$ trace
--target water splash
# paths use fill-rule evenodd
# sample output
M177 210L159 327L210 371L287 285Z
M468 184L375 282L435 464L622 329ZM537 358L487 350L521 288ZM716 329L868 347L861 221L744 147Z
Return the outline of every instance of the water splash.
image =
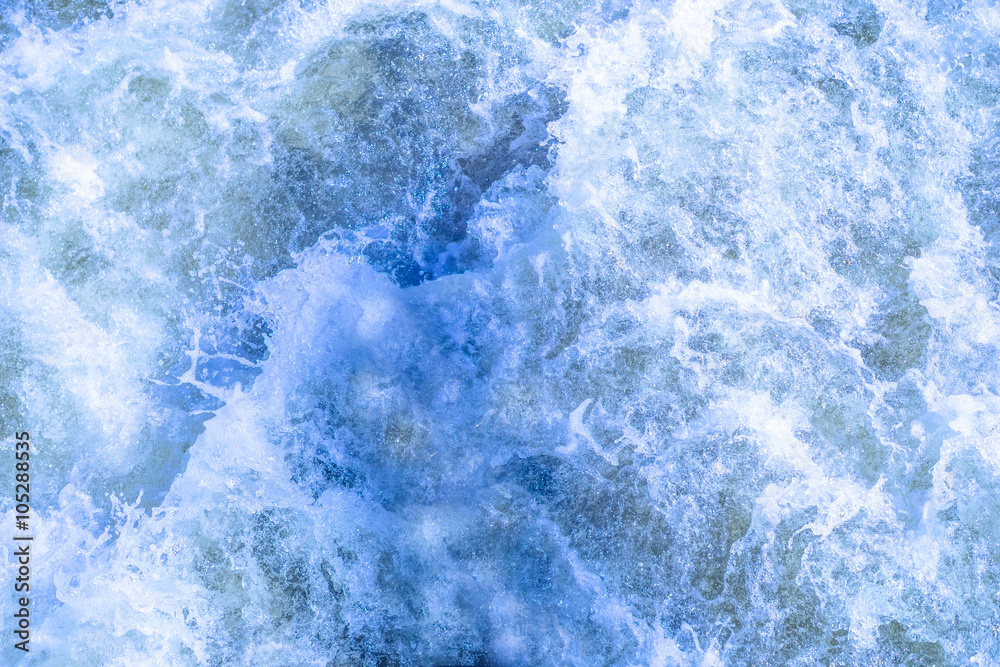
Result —
M491 2L208 0L98 3L84 0L25 4L5 11L0 26L0 226L0 417L6 433L29 428L37 450L38 556L31 664L186 665L506 665L993 664L996 653L998 409L996 198L997 9L984 2Z

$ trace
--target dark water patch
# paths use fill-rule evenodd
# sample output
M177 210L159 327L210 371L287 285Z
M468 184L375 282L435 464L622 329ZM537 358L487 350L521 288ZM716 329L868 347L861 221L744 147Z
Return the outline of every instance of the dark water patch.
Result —
M298 88L286 117L278 121L275 181L290 195L302 217L289 239L293 251L309 247L330 230L362 231L355 251L401 286L411 286L445 274L467 270L466 261L448 262L442 257L450 245L464 242L475 206L489 187L519 167L549 169L554 142L545 126L565 112L564 95L553 86L521 81L511 93L489 100L488 79L495 75L479 50L444 38L422 12L351 25L346 39L338 40L313 56L298 72Z
M898 380L908 369L921 367L925 357L927 344L932 332L927 315L927 311L908 284L906 271L896 271L896 280L888 286L889 292L877 311L870 319L868 327L876 336L875 340L861 345L861 354L867 366L877 372L881 377L894 381Z
M1000 135L994 133L976 142L973 147L968 173L959 180L962 196L968 212L970 223L978 226L988 244L986 250L986 266L993 279L993 299L1000 293L1000 152ZM997 100L1000 100L1000 79L994 85Z
M150 395L155 398L160 405L192 413L213 411L225 405L220 399L206 394L200 389L189 383L178 383L176 384L161 384L153 385L150 390Z
M336 462L335 457L321 444L307 452L299 451L285 455L292 471L291 481L307 488L315 500L325 491L332 488L356 489L360 490L367 481L363 473L347 465Z
M954 663L950 660L941 644L937 642L920 641L918 638L912 637L907 627L897 620L892 620L887 623L880 625L878 629L878 658L890 664L908 667L948 667Z
M540 513L557 524L577 556L621 599L627 600L648 623L664 614L669 627L677 631L694 617L710 623L714 616L713 610L731 596L726 581L733 545L748 534L754 495L751 489L759 484L747 466L729 474L750 476L743 491L711 471L714 462L722 457L753 460L752 447L740 437L708 441L677 448L668 458L684 475L671 481L660 502L650 496L646 472L653 469L651 461L624 456L622 465L597 472L547 455L512 459L497 472L500 482L519 486L536 509L522 508L526 516ZM548 578L542 581L524 580L525 590L547 590L556 584L553 578L558 562L544 562ZM517 554L517 562L531 562L530 554ZM656 604L655 600L671 600L667 610ZM564 595L555 588L550 595Z
M14 40L20 35L20 30L17 28L12 20L11 12L0 10L0 50L4 49Z
M214 11L215 24L224 35L237 35L245 37L247 32L259 21L273 11L285 4L286 0L231 0L223 3Z
M23 231L35 230L38 226L38 218L51 193L51 187L45 183L42 155L36 143L21 122L15 119L11 124L13 128L0 131L0 189L5 193L0 204L0 211L4 222L15 224Z
M189 412L187 404L183 409L166 406L156 408L157 418L143 429L138 440L146 445L127 473L109 483L108 487L115 493L131 502L141 496L141 507L146 510L159 506L163 501L176 476L185 471L190 456L189 451L199 435L205 431L204 423L215 415L211 412ZM205 405L211 401L210 397L201 398Z
M792 664L796 658L812 664L821 656L842 660L850 657L851 642L843 642L835 609L823 609L813 581L803 575L813 534L801 530L819 514L814 506L793 512L770 531L758 532L761 526L755 526L733 556L726 583L733 614L739 621L726 648L727 658L736 664ZM761 599L772 601L764 605L757 603ZM848 649L847 655L839 649Z
M884 25L884 19L873 3L865 1L849 0L844 3L843 13L832 26L838 33L851 38L859 49L869 47L877 41Z
M18 3L18 10L24 13L25 18L34 25L55 30L59 30L94 21L114 17L116 5L120 7L122 3L117 0L32 0Z
M27 350L22 331L8 323L4 317L4 322L0 323L0 428L5 435L16 433L23 429L25 410L22 400L22 377L29 364Z

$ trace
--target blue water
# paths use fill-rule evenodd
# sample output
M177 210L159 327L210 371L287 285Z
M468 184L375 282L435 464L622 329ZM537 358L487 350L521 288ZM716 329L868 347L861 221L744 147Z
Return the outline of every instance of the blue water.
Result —
M43 0L3 5L0 38L0 434L12 455L18 430L32 433L32 652L15 651L7 621L0 663L46 665L474 666L1000 665L1000 8L988 1L636 0ZM3 582L15 578L11 528L4 528ZM13 481L0 497L4 526L14 526ZM0 607L9 622L16 607L12 587Z

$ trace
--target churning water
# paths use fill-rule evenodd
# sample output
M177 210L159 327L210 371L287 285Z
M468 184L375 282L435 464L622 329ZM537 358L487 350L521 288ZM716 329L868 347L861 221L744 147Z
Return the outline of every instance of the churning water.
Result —
M1000 9L985 0L549 0L29 0L4 7L0 33L0 414L5 460L13 460L15 431L31 431L34 522L31 653L13 649L14 591L1 595L5 665L489 666L998 665L1000 645ZM4 485L4 582L13 582L13 484Z

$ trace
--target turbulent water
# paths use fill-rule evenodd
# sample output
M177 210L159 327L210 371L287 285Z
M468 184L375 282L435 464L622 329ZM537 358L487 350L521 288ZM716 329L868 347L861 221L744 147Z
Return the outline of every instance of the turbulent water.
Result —
M4 5L0 25L0 418L4 452L3 664L53 665L476 666L1000 665L1000 9L986 0L673 0L41 0ZM13 456L17 431L30 431L32 455L31 653L14 649Z

